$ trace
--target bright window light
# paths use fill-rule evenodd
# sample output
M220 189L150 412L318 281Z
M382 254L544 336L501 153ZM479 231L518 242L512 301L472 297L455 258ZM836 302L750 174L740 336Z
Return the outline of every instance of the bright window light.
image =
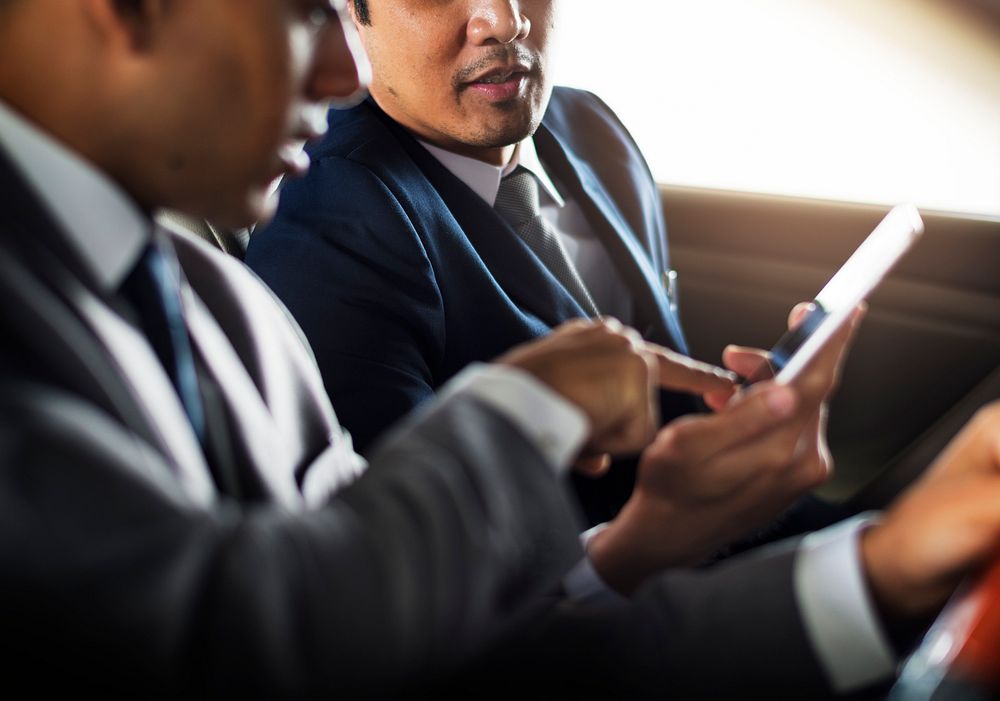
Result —
M876 203L912 202L924 208L1000 216L1000 18L991 23L956 0L625 0L562 0L555 68L556 82L593 90L617 111L643 149L659 182Z

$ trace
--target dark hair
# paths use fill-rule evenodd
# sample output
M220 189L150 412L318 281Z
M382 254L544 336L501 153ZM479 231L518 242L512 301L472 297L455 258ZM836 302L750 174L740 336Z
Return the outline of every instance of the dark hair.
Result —
M351 0L353 1L355 13L358 20L362 25L370 25L371 21L368 4L368 0Z

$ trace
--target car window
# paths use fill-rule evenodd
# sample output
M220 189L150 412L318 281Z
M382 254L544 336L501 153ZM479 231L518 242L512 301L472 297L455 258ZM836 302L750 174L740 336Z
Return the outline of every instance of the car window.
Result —
M878 0L637 0L619 5L600 0L564 2L556 80L595 91L616 110L637 138L659 182L878 203L913 201L921 207L1000 216L1000 4L992 0Z

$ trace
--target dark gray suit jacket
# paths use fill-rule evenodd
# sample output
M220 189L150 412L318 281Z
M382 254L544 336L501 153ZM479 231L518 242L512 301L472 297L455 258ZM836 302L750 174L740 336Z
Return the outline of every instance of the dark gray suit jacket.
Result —
M211 690L261 695L390 690L398 683L445 673L529 613L579 555L574 518L552 468L511 424L477 401L465 398L437 405L396 430L358 481L315 509L306 503L302 490L323 491L353 478L357 459L335 420L313 359L282 308L242 264L181 233L171 236L187 280L183 300L209 415L209 448L203 455L158 364L118 298L102 294L63 242L53 222L0 152L0 550L0 596L5 678L43 668L33 684L96 685L141 696Z
M828 691L793 604L790 552L725 565L725 569L657 578L632 605L606 612L545 601L580 554L570 508L549 464L507 420L469 397L433 404L397 428L374 456L367 474L314 508L302 494L331 491L354 478L355 456L334 418L313 359L280 304L240 263L181 233L171 235L186 278L184 308L198 362L211 437L203 454L157 364L119 298L100 292L63 242L55 224L0 153L0 503L0 616L6 681L29 675L36 688L84 685L145 696L210 692L269 697L399 692L400 685L439 680L475 657L480 661L459 684L564 691L573 684L584 698L602 686L663 694L777 693L787 688L813 698Z

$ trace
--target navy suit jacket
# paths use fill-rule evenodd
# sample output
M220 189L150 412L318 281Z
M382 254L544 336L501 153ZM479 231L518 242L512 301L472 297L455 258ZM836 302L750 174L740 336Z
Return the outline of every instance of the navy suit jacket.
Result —
M283 300L304 330L316 354L329 394L362 453L385 428L432 395L437 388L471 362L490 360L515 345L545 334L553 327L585 312L494 210L370 100L349 111L331 111L329 135L309 150L314 163L306 179L287 183L275 221L253 234L246 260ZM669 267L665 226L658 189L636 144L610 109L592 94L558 87L534 140L544 166L581 208L631 293L634 312L633 324L649 339L685 353L687 345L663 283ZM635 474L628 468L613 471L609 479L579 486L590 520L607 519L628 494ZM664 419L695 410L691 397L664 396ZM589 502L611 500L610 511Z

